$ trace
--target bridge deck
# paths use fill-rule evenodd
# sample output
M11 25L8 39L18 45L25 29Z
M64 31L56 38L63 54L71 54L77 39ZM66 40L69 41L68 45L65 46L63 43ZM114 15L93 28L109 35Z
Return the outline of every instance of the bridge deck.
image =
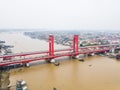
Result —
M110 50L108 49L102 49L100 50L88 50L87 52L87 50L83 52L74 53L72 52L68 52L60 54L55 54L55 55L51 57L52 56L46 55L37 57L27 58L21 59L17 59L13 60L15 59L11 60L6 60L2 62L0 62L0 66L6 66L12 64L18 64L27 63L40 60L49 60L53 58L56 58L66 56L72 56L80 54L87 54L91 53L102 52ZM15 56L21 56L19 54ZM23 56L24 56L24 55L23 54Z
M20 64L27 63L40 60L49 60L55 58L66 56L75 56L79 54L86 54L99 52L103 52L111 50L113 48L120 48L119 45L114 44L112 45L102 45L96 46L80 47L77 53L75 50L74 52L73 48L66 49L56 50L53 52L55 53L54 56L50 56L49 53L49 51L37 51L33 52L19 53L15 53L8 55L1 55L0 58L4 59L5 58L11 57L11 60L2 60L4 61L0 62L0 66L5 66L13 64ZM40 55L36 57L37 56L33 56L36 55ZM32 57L29 56L31 56L32 54ZM21 57L23 56L24 58ZM27 56L29 57L26 57ZM15 58L16 57L18 58Z

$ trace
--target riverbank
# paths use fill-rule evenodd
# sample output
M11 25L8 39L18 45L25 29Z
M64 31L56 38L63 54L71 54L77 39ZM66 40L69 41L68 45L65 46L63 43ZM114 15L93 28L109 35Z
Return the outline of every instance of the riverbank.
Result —
M9 79L10 75L9 71L0 71L0 90L8 90L8 85L10 84L10 80Z

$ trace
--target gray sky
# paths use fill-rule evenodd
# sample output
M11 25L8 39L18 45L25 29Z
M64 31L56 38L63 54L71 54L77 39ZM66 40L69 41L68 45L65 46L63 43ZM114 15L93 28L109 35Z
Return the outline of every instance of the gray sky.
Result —
M1 30L3 28L11 29L14 28L41 28L64 29L78 29L97 30L95 29L101 30L99 29L106 30L120 30L120 0L0 0L0 26Z

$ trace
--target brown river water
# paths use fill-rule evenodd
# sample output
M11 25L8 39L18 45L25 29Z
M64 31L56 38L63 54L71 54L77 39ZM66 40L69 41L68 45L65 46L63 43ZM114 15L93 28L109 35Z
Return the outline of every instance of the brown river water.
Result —
M10 72L10 77L11 85L14 85L16 82L16 80L20 80L22 79L26 81L28 86L29 90L53 90L54 86L57 90L120 90L120 61L106 57L96 56L92 56L94 57L87 57L84 62L81 62L76 59L66 60L59 62L62 63L58 66L56 66L52 64L44 64L33 66L28 68L24 68L12 70ZM14 44L17 46L12 50L15 52L17 52L22 51L22 47L24 48L23 51L32 50L27 48L31 48L33 46L32 51L34 47L34 49L35 51L44 45L42 45L40 46L41 43L37 43L37 42L41 42L43 43L48 47L45 41L35 40L31 39L28 37L26 37L19 33L20 34L14 34L16 33L10 34L2 33L4 34L0 35L0 38L4 38L5 37L9 44ZM28 40L34 41L35 45L33 44L26 47L26 45L28 45L25 41L25 38L26 40L26 41L30 41ZM22 38L22 40L16 40L18 39L14 38L12 37L17 37ZM59 45L58 45L55 46L61 48L63 47ZM24 40L23 41L27 44L19 44L24 42L21 41ZM9 41L10 38L12 38L13 39ZM8 40L8 36L10 37Z
M22 79L26 81L30 90L53 90L53 86L57 88L57 90L120 90L120 62L106 57L94 56L95 57L90 57L85 59L85 62L81 62L77 60L70 60L62 61L59 67L52 64L46 64L30 67L30 68L15 70L11 72L11 76L10 79L13 85L17 80L18 80Z

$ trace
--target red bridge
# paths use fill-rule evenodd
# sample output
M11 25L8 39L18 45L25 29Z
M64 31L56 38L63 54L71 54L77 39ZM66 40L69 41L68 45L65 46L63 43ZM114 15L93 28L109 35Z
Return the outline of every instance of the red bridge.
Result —
M53 35L49 35L49 50L47 51L41 51L33 52L19 53L7 55L1 55L0 58L4 60L0 62L0 66L7 66L15 64L27 64L27 63L36 61L40 60L44 60L51 61L53 59L60 57L67 56L74 57L78 57L80 53L81 54L86 54L99 53L104 52L102 53L108 52L113 49L119 48L119 45L105 45L93 46L83 47L79 47L79 37L78 35L74 35L73 41L73 45L72 47L68 49L54 50L54 37ZM6 58L10 58L9 60L5 60Z

